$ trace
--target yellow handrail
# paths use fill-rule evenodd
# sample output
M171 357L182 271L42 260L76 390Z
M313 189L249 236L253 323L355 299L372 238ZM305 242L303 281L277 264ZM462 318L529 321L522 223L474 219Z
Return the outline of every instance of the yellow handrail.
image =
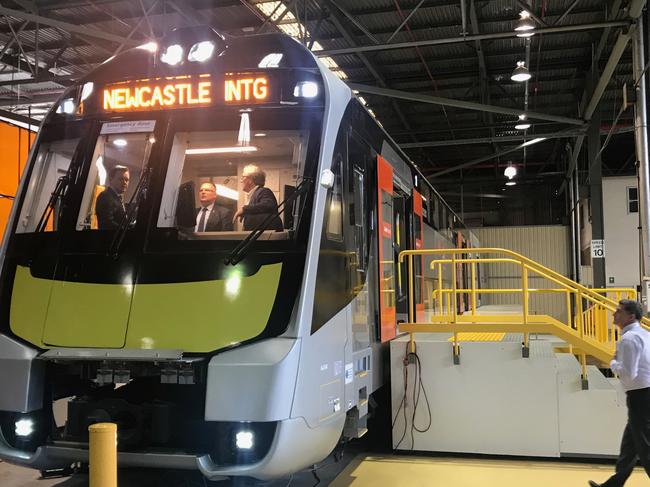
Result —
M621 298L636 299L637 294L634 289L620 288L590 289L516 252L499 248L453 249L426 249L402 251L399 255L400 264L407 258L411 262L414 257L431 256L430 268L438 273L433 279L438 283L432 292L433 314L428 323L416 323L417 317L411 311L408 323L400 325L400 330L412 333L416 331L451 331L454 338L454 353L458 352L458 332L474 330L477 325L484 326L483 331L518 331L524 334L524 345L527 349L529 332L551 332L563 338L579 352L584 379L586 376L586 354L592 355L604 362L610 358L619 334L611 319L612 314ZM481 288L476 284L477 266L504 263L517 265L521 273L521 288L488 289ZM486 320L487 316L479 316L476 311L479 295L484 294L505 294L509 293L520 295L523 310L520 316L494 316L492 321ZM546 315L540 315L530 312L530 293L564 293L567 308L566 323ZM550 288L530 287L530 276L545 279L555 285ZM462 268L466 269L471 281L468 286L458 286L458 270ZM471 316L462 314L467 310L458 308L458 294L466 294L470 298L463 301L470 308ZM451 282L447 288L442 273L444 265L451 265ZM642 318L642 325L648 328L650 320ZM408 265L409 274L412 274L412 265ZM409 303L409 312L413 309Z

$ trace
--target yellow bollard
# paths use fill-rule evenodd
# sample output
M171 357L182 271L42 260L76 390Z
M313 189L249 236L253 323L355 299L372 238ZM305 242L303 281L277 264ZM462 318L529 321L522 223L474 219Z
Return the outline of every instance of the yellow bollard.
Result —
M99 423L89 426L89 487L117 487L117 425L113 423Z

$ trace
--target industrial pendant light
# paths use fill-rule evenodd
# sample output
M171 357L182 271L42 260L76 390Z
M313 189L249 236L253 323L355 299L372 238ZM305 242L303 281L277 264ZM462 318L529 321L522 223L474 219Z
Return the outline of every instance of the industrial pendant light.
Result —
M529 71L526 67L524 61L518 61L516 67L513 72L511 76L511 80L518 82L522 82L527 81L532 77Z
M520 14L520 18L517 22L515 29L514 29L517 33L517 37L530 37L535 33L531 32L534 30L536 26L533 22L528 11L521 11Z

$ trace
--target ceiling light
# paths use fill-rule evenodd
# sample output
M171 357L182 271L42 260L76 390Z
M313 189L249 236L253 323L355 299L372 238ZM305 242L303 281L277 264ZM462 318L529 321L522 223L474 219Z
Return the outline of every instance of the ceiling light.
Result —
M203 41L194 44L191 48L188 55L188 60L192 62L201 62L205 61L211 57L214 51L215 45L212 41Z
M218 184L216 184L216 191L217 195L218 195L228 198L228 199L237 200L239 199L239 193L236 191L232 189L222 185Z
M507 187L508 186L513 186L517 184L515 181L509 181L505 183Z
M124 147L128 144L127 140L126 140L122 138L118 138L120 139L115 139L113 142L114 145L118 147Z
M183 58L183 48L178 44L175 44L168 46L166 50L162 53L161 57L161 61L170 65L175 65L181 62Z
M532 77L529 71L526 67L524 61L518 61L516 67L513 72L511 76L511 80L518 82L522 82L527 81Z
M522 114L524 113L518 115L518 119L521 121L526 120L527 118L526 114Z
M258 150L256 146L235 146L231 147L221 147L205 148L187 149L184 154L191 155L213 154L230 153L239 153L254 152Z
M516 166L508 165L504 171L504 175L510 179L511 179L516 176L517 172Z
M522 147L526 147L543 141L547 139L543 137L541 138L536 138L526 142L522 144Z
M526 130L530 128L532 124L528 123L520 123L516 125L515 124L515 129L520 130Z
M261 132L259 133L255 133L254 136L257 137L264 137L268 134Z
M137 46L138 49L140 49L148 51L152 53L156 52L158 48L158 44L155 42L150 42Z
M532 36L535 32L531 32L537 27L533 21L530 17L530 14L526 11L522 11L520 14L520 19L518 20L514 30L517 32L517 37L528 37Z

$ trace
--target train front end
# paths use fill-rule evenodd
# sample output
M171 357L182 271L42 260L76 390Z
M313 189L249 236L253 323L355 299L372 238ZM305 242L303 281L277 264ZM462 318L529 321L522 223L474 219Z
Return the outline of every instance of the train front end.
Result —
M300 363L300 313L312 227L320 227L313 220L326 111L327 83L313 56L299 43L278 34L228 40L208 29L176 31L157 45L140 46L109 60L65 93L44 121L30 157L3 243L0 289L0 459L43 470L88 461L88 425L101 421L117 424L120 465L198 469L211 478L235 475L269 478L282 476L322 459L339 438L342 419L315 427L293 413ZM263 188L273 194L280 218L254 209L253 193ZM113 199L108 218L104 209L109 192ZM257 176L252 190L248 181L253 172Z

